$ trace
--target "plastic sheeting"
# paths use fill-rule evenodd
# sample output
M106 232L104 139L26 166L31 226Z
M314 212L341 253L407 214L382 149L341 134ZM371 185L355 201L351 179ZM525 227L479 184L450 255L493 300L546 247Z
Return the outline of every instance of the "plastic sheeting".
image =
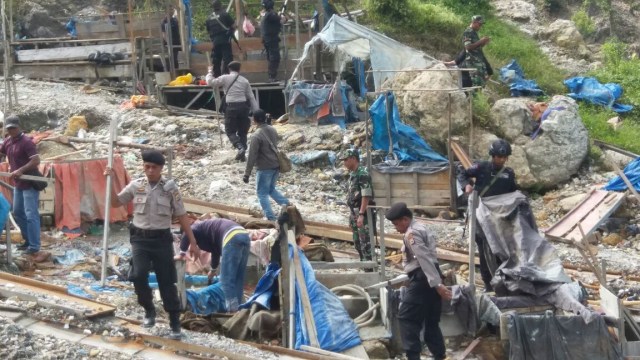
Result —
M622 96L623 90L619 84L613 83L601 84L597 79L590 77L574 77L564 81L570 92L568 96L577 100L582 100L594 104L604 106L618 113L624 113L632 110L634 106L628 105L622 105L615 102Z
M338 297L327 288L316 280L314 271L302 250L297 249L310 301L315 322L320 349L336 352L341 352L361 344L359 334L355 324L351 318ZM300 345L310 345L309 335L304 324L304 315L303 306L298 285L296 283L295 323L296 331L295 349L300 349ZM289 258L293 256L293 247L289 244Z
M393 145L393 152L401 162L408 162L431 161L448 163L447 159L432 149L418 134L415 129L401 122L398 108L393 94L390 92L379 96L369 109L370 116L373 123L373 129L372 148L376 150L389 150L390 137ZM387 115L387 108L391 109L391 114L388 122ZM384 98L389 98L389 105L385 99Z
M224 291L222 290L222 286L220 282L218 282L204 288L196 290L190 289L186 290L187 300L192 312L201 315L209 315L213 313L223 313L227 311L225 303Z
M614 340L609 333L602 317L586 325L580 317L570 316L555 316L549 311L544 315L521 315L514 313L508 314L508 331L510 348L509 359L546 360L581 360L585 359L594 360L604 360L623 359Z
M518 191L510 193L482 198L477 209L478 222L483 230L492 253L498 257L502 262L496 271L491 283L498 294L520 295L524 294L545 299L549 303L559 308L581 315L585 322L589 322L598 316L578 302L570 285L570 278L565 274L561 261L552 245L547 242L538 232L526 196Z
M640 191L640 158L636 158L636 159L632 161L624 168L623 173L629 180L633 186L637 191ZM612 179L604 186L603 190L614 191L626 191L627 187L625 183L620 176L616 176L616 177Z
M523 71L515 59L508 64L500 69L500 80L510 86L510 92L512 97L529 96L537 96L545 94L539 87L536 81L525 79Z
M250 309L253 303L257 303L267 310L271 310L271 299L277 288L276 279L281 270L281 269L277 263L270 263L266 272L257 283L254 293L245 303L240 305L239 309Z
M349 58L357 57L364 60L371 59L375 88L379 89L384 80L392 77L396 74L387 70L401 70L408 67L422 69L431 67L439 61L423 52L405 45L371 29L348 20L339 16L332 16L320 33L315 36L305 44L303 53L291 76L291 80L298 78L302 64L311 56L314 45L322 43L333 51L337 51ZM385 70L381 72L374 70Z
M325 162L331 165L335 164L337 158L336 153L332 151L320 150L314 150L303 153L297 154L293 154L289 155L291 162L296 165L301 165L309 163L320 162Z
M84 253L77 249L70 249L72 250L67 250L63 256L54 256L54 263L65 265L73 265L80 262L84 261L86 257Z
M7 220L11 207L10 203L9 202L1 192L0 194L0 224L5 224Z
M322 106L331 105L335 94L332 94L335 84L315 84L299 81L290 83L292 84L286 87L285 92L290 100L288 106L293 106L293 110L296 115L303 117L310 117L319 112ZM348 94L354 90L342 80L340 87L340 93L341 105L344 110L344 114L338 114L331 110L329 114L318 119L319 124L336 124L343 128L347 127L345 123L357 121L357 117L355 114L355 105L350 102Z

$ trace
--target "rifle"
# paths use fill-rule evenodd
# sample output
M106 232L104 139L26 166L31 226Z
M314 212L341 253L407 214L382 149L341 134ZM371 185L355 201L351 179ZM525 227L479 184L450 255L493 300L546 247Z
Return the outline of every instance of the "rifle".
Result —
M286 17L285 12L288 5L289 0L285 0L279 12L277 13L282 16L283 15L285 15Z

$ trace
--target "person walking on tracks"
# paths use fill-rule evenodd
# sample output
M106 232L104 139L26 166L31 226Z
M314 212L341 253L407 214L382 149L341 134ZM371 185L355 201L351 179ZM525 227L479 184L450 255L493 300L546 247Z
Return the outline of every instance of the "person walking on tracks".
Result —
M213 73L214 77L218 77L223 74L228 74L229 70L228 66L233 61L233 57L231 41L233 37L236 28L235 21L225 10L222 10L222 4L220 0L214 0L212 4L214 12L206 19L205 24L206 28L212 42L213 48L212 52L213 68Z
M176 284L177 280L177 272L174 264L173 237L170 229L173 215L178 217L182 228L190 243L192 256L198 257L200 252L191 228L179 189L174 181L165 179L162 175L165 159L161 152L155 151L142 151L142 158L145 177L131 181L119 194L112 194L111 207L124 206L133 201L133 218L130 227L130 239L132 251L132 269L130 279L133 283L139 304L146 310L142 326L151 327L155 325L156 312L153 302L152 290L149 286L148 275L151 268L155 271L164 308L169 315L172 339L181 339L180 311L181 307ZM104 175L109 175L113 169L107 168Z
M347 205L350 211L349 223L352 230L354 245L360 256L360 261L372 261L371 244L367 211L368 206L373 204L373 199L374 195L371 177L366 167L360 165L360 155L358 149L349 149L342 152L338 159L344 161L344 165L350 173L348 182Z
M400 202L392 205L385 217L392 222L397 231L403 234L403 242L402 251L404 271L409 276L409 284L401 299L398 315L403 346L408 360L419 360L422 347L420 336L422 330L424 330L424 342L435 359L446 359L446 350L444 340L439 324L441 312L442 300L450 300L453 294L442 282L442 275L439 268L436 250L436 241L432 232L424 225L414 220L413 215L405 203Z
M232 145L238 150L235 159L239 161L246 161L245 153L247 148L247 137L250 126L250 121L249 116L251 111L259 110L258 104L255 98L249 81L244 77L240 75L241 63L233 60L229 65L231 73L215 78L211 68L206 76L207 83L215 88L222 87L225 92L224 103L225 131Z
M465 170L460 168L458 172L458 180L467 195L476 189L480 198L504 194L516 191L517 189L515 177L515 173L512 168L504 166L512 152L511 146L508 142L502 139L497 139L490 145L489 154L491 157L491 161L483 161L475 163L469 168ZM485 285L485 291L492 291L493 289L491 282L493 275L489 267L497 268L496 260L486 243L486 238L479 223L476 227L476 236L475 238L478 249L480 260L480 271L482 279Z

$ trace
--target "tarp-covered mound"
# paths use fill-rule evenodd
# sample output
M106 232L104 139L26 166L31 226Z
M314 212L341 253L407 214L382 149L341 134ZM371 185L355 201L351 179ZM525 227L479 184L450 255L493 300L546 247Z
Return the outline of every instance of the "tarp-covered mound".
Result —
M492 253L498 257L501 262L496 271L491 283L497 293L513 295L527 295L543 299L556 307L579 314L584 318L586 322L590 322L596 315L581 304L571 294L569 288L570 278L565 274L561 260L556 254L555 249L539 234L531 211L525 195L517 191L506 194L482 198L477 209L478 222L485 234Z
M613 83L601 84L597 79L590 77L574 77L564 81L570 92L568 96L577 100L581 100L589 102L593 104L604 106L618 113L624 113L632 110L634 106L628 105L622 105L615 102L622 96L623 90L619 84Z
M636 158L626 166L623 172L633 186L637 191L640 191L640 158ZM625 183L620 176L616 176L616 177L612 179L604 186L604 190L615 191L626 191L627 187Z
M400 121L400 114L393 94L389 92L385 94L380 95L370 108L369 111L373 124L372 148L376 150L389 150L391 141L393 148L393 152L401 162L422 162L427 161L448 163L447 159L432 149L430 145L417 134L416 130Z
M529 96L538 96L543 94L543 92L539 87L536 81L525 79L523 71L515 59L508 64L500 69L500 80L509 85L510 91L512 97Z

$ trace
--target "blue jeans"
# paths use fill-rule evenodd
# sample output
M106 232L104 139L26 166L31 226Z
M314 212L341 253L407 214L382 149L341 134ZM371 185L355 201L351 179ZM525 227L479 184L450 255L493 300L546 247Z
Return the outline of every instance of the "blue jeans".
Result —
M220 278L221 284L225 297L226 307L228 312L236 312L239 306L243 301L243 288L247 263L250 250L250 239L248 233L241 233L232 237L227 244L223 247L222 252Z
M22 236L29 250L40 251L40 226L39 203L39 191L32 189L22 189L14 188L13 209L13 215L20 229Z
M279 169L270 169L268 170L257 170L256 175L256 184L257 196L266 218L272 221L276 220L276 218L271 207L270 196L278 205L288 205L289 203L288 199L281 194L275 187L279 174Z

